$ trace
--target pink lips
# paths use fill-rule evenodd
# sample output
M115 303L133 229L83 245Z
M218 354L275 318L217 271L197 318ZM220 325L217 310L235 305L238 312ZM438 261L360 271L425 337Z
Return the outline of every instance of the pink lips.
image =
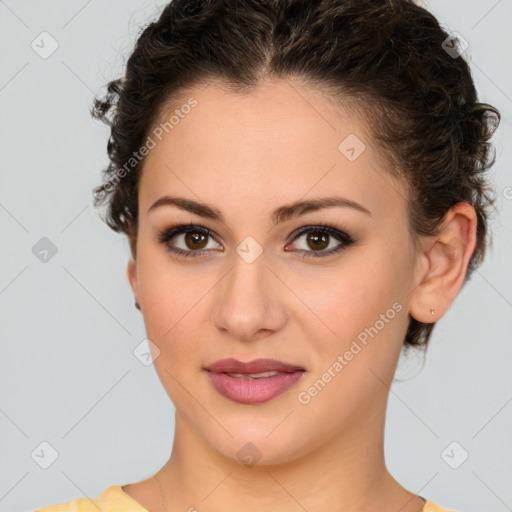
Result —
M242 404L255 404L265 402L283 393L297 382L302 376L305 370L298 366L285 363L271 359L258 359L245 363L231 358L217 361L205 368L214 388L224 397ZM249 379L249 374L256 374L264 372L279 372L273 376ZM243 374L243 377L236 377L228 374Z

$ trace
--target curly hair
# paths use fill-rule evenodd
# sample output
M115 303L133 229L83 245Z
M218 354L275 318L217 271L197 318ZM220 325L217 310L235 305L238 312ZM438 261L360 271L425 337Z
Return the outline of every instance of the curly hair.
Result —
M110 164L103 171L104 183L94 189L94 206L108 205L105 221L111 229L128 235L132 256L136 255L138 212L138 184L144 160L138 152L164 108L188 87L214 80L227 84L233 91L248 92L267 78L297 77L309 85L324 89L343 100L349 99L366 119L370 132L389 165L385 171L405 179L409 192L407 200L410 230L414 240L420 235L436 235L448 208L465 201L474 207L477 217L477 243L467 268L465 283L482 261L488 241L488 219L495 201L494 190L487 182L486 171L495 163L495 153L489 141L501 119L499 111L491 105L479 102L469 66L463 56L447 52L446 43L450 37L432 14L410 0L174 0L164 7L158 19L143 28L127 63L124 76L108 82L106 94L100 99L96 98L90 114L112 128L107 147ZM420 322L410 316L404 346L426 346L435 324Z

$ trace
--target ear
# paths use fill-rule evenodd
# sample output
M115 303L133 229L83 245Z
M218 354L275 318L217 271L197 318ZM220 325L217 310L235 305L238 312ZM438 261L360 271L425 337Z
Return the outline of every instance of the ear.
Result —
M138 280L137 275L136 261L133 258L129 260L127 270L127 274L130 285L136 300L139 300Z
M419 283L413 291L410 303L410 315L422 323L430 323L435 322L444 315L462 287L469 262L476 245L477 217L474 208L466 202L460 202L448 210L444 217L438 235L424 238L421 244L421 254L419 258L419 266L420 274ZM434 307L434 315L430 312Z

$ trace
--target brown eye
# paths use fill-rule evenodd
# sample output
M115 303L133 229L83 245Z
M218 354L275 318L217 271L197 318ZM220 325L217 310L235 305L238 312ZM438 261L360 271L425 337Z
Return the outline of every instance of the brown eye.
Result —
M330 235L322 233L309 232L312 233L306 239L309 247L315 250L325 249L328 245L328 240L329 242Z
M189 249L203 249L207 245L206 241L208 236L201 233L188 232L184 237L185 243Z
M204 227L192 225L180 225L160 233L157 237L157 242L165 245L167 251L181 256L190 257L201 256L204 252L216 247L214 243L212 247L207 247L211 242L215 240L211 231Z
M298 252L303 253L303 257L322 257L331 255L340 251L353 244L355 241L349 234L329 226L309 226L302 230L293 240L293 243L302 238L305 238L305 244L299 244Z
M216 238L208 228L192 225L179 225L162 232L157 237L156 241L165 245L166 250L171 253L186 257L193 257L200 256L215 248ZM321 226L308 226L302 229L300 233L293 238L293 242L305 237L305 245L294 251L303 253L303 257L322 257L331 255L344 249L356 242L349 234L329 226L319 225ZM211 241L214 247L208 247ZM222 246L218 244L221 250Z

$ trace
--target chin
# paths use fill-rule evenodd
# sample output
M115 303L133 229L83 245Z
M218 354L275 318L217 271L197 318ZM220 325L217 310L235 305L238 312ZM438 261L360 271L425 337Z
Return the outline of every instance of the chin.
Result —
M308 437L303 430L294 437L292 429L288 430L279 425L282 417L271 420L255 422L238 419L237 424L222 423L233 436L231 437L223 431L213 440L210 434L207 437L212 449L224 457L247 467L257 467L284 464L291 462L305 454L308 450L306 446Z

